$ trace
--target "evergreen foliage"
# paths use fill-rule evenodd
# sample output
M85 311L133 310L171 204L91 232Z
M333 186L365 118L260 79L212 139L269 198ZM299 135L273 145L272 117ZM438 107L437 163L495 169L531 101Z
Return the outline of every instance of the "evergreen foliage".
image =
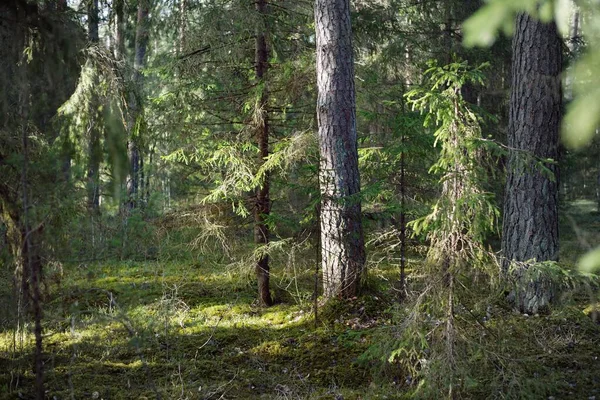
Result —
M599 277L600 175L597 102L598 5L591 1L538 0L387 0L350 2L360 191L339 203L361 201L367 263L358 296L328 299L323 291L319 176L321 161L317 131L316 44L313 1L255 1L237 0L113 0L67 1L8 0L0 3L0 302L0 386L0 398L273 398L277 399L372 398L589 398L598 397ZM557 18L566 46L564 149L556 160L507 147L511 59L510 34L516 16L524 10L546 21ZM560 261L516 261L503 276L500 256L502 195L508 152L515 153L516 168L556 180L560 188ZM531 313L519 311L519 300L533 283L553 301ZM257 295L257 265L268 259L269 303ZM267 201L257 214L258 196L267 187ZM138 193L129 198L127 185L135 176ZM261 223L268 237L260 242L254 237ZM259 139L268 124L268 143Z

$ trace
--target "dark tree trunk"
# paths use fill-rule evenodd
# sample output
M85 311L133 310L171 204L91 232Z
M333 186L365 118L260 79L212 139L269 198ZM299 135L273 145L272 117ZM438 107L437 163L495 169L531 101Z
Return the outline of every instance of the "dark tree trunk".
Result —
M123 60L125 51L125 31L124 8L124 0L115 0L114 4L115 12L115 34L116 42L115 51L115 55L118 60Z
M99 19L98 0L87 0L87 11L88 39L91 43L96 44L99 42Z
M400 277L399 298L403 300L406 296L406 222L406 168L404 142L404 136L402 136L403 149L401 154L400 173L400 199L401 203L400 222L400 258Z
M40 292L42 265L41 258L38 251L38 240L36 240L40 229L30 230L30 199L29 192L30 188L29 177L29 133L27 125L23 124L22 128L22 147L23 161L21 173L21 199L22 203L21 220L21 253L22 285L21 289L24 301L24 306L33 310L35 346L34 358L35 384L35 400L43 400L45 396L44 379L42 321L43 317ZM19 104L21 121L26 121L30 118L29 114L30 102L30 86L26 70L22 66L20 76L21 80Z
M150 198L150 173L153 172L150 167L153 165L154 153L154 149L150 149L148 158L148 162L147 177L145 181L145 186L143 189L145 193L145 202L149 204Z
M554 173L554 178L544 174L525 153L537 158L558 160L559 127L562 113L561 72L562 56L561 41L554 23L544 24L524 14L518 16L513 44L513 59L508 142L510 149L505 197L502 246L504 258L502 265L505 273L509 270L512 261L523 262L530 260L542 261L558 259L558 167L554 164L545 165ZM541 282L520 282L523 288L516 293L515 302L523 312L535 312L548 304L552 296L546 284Z
M139 164L139 181L138 196L140 203L141 206L144 207L146 203L145 192L146 180L144 160L144 154L140 153Z
M43 334L42 321L43 317L41 289L42 279L42 260L40 256L38 248L39 246L38 231L30 231L27 222L23 228L22 251L22 265L23 270L21 291L23 291L23 296L28 299L23 305L23 309L30 309L34 318L34 332L35 342L34 365L36 376L35 380L36 398L41 400L45 399L44 378L43 345Z
M0 219L5 226L16 266L15 271L15 290L21 297L17 302L17 316L20 321L25 318L25 311L33 313L35 345L32 357L35 382L22 387L23 397L43 400L46 395L44 387L43 326L43 304L40 288L42 281L42 266L46 259L42 220L56 220L56 210L51 209L60 194L56 191L46 191L45 186L54 184L61 173L60 164L53 159L51 150L38 143L53 144L58 135L48 122L60 106L74 91L80 69L78 58L80 37L75 23L57 15L58 10L66 7L66 1L58 1L43 8L38 2L22 0L0 1L0 59L3 65L0 77L0 123L3 145L0 149L0 163L3 167L0 173ZM15 382L11 383L5 389L12 390ZM3 161L14 159L10 166ZM10 304L6 301L2 306L9 308ZM18 394L12 391L12 398Z
M97 97L93 95L89 105L88 146L87 186L87 201L89 210L95 212L99 211L99 192L100 184L99 175L100 163L102 156L102 152L100 144L100 133L97 124L97 115L98 104ZM87 8L88 28L88 40L93 46L97 46L99 42L99 19L98 0L88 0ZM98 78L94 77L96 86L98 82Z
M137 205L140 185L139 181L140 177L140 145L141 139L136 131L136 125L141 114L142 105L141 101L143 89L143 80L142 69L144 68L148 41L148 23L149 7L148 0L140 0L138 4L135 44L134 75L134 81L138 96L132 96L130 103L130 118L128 151L129 153L130 166L129 177L127 182L128 208L133 210Z
M139 149L136 143L136 138L130 138L128 145L128 154L130 166L129 176L127 180L128 210L131 210L137 207L138 204L137 197L139 189L140 154Z
M267 0L256 0L256 9L262 19L256 35L255 62L255 75L258 83L263 83L263 88L260 100L260 115L257 119L257 142L259 149L259 166L264 163L269 154L269 125L268 102L268 90L265 83L265 75L268 69L268 51L266 37L266 28ZM254 209L255 225L255 241L258 246L267 245L269 241L269 231L266 220L270 212L270 177L267 172L261 185L256 191L256 204ZM269 257L267 253L257 258L255 267L258 283L258 295L261 305L268 306L272 305L272 301L269 288Z
M597 212L599 212L600 214L600 160L597 161L597 165L598 171L597 169L596 186L596 194Z
M149 7L148 0L140 0L138 6L135 45L135 52L134 69L136 73L135 78L137 82L141 78L141 70L144 69L146 56L148 40L149 39L148 24Z
M324 294L327 299L337 296L348 298L357 294L365 262L364 241L361 218L360 185L358 162L352 36L349 0L316 0L315 9L317 85L318 89L317 114L319 130L320 159L321 215L321 241Z

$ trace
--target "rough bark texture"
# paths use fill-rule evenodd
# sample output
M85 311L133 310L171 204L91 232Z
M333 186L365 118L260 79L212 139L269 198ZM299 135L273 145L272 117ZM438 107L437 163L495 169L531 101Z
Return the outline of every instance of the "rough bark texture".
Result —
M259 166L264 163L269 154L269 126L268 103L268 91L264 81L268 66L268 51L266 39L265 19L267 12L267 0L257 0L256 9L262 19L262 23L257 31L255 47L255 74L257 81L263 83L263 89L259 105L260 109L260 115L257 121L257 142L259 149ZM258 246L269 244L269 230L265 220L270 212L270 177L267 173L261 186L256 191L256 204L254 209L255 225L255 242ZM258 283L259 301L261 305L268 306L272 305L272 301L269 288L269 257L266 253L258 259L255 266Z
M544 24L526 15L519 15L516 22L516 31L513 41L513 59L508 144L511 149L508 162L508 172L505 196L502 246L504 255L503 270L507 272L512 261L522 262L534 259L538 261L558 260L558 168L554 165L545 165L555 174L553 178L542 172L526 154L538 158L558 160L559 128L562 109L561 82L560 78L562 61L561 44L555 23ZM518 307L525 312L534 312L548 304L552 296L545 282L521 282L522 289L514 297Z
M141 111L141 106L139 99L132 96L130 103L130 114L128 151L129 155L130 167L129 177L127 181L128 206L130 210L136 207L139 194L140 182L140 161L141 157L139 144L141 139L134 134L136 123ZM149 9L148 0L140 0L138 4L135 44L134 73L134 81L139 95L141 95L143 88L143 76L141 72L145 65L145 61L148 41L148 19Z
M354 76L352 38L349 0L316 0L315 9L315 19L317 54L316 58L318 95L317 112L321 160L320 165L320 183L322 199L321 208L321 239L324 294L326 298L338 296L351 297L357 294L365 261L364 240L361 220L360 185L358 166Z

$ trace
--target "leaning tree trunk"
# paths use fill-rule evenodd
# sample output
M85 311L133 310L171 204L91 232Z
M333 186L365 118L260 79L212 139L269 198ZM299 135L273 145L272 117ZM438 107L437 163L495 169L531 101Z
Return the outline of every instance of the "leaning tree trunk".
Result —
M317 87L318 85L317 115L319 130L320 161L321 215L321 245L324 294L327 299L337 296L348 298L356 295L365 263L364 240L361 219L360 186L358 163L354 76L352 37L349 0L316 0L315 9Z
M141 158L140 145L141 139L136 129L143 105L141 100L143 89L143 80L142 69L144 68L148 41L148 21L149 7L148 0L140 0L138 4L136 32L135 41L134 80L137 96L131 95L130 108L129 135L128 148L130 167L129 176L127 182L128 206L130 210L136 207L138 202L140 183L140 170Z
M263 84L259 105L260 110L257 120L257 142L259 149L259 164L263 165L269 154L269 133L268 96L267 88L263 81L268 68L268 52L265 29L267 8L267 0L257 0L256 9L261 18L260 27L257 31L255 54L255 75L258 82ZM255 243L259 246L269 245L269 231L266 220L270 212L270 177L268 173L264 175L264 180L256 192L256 202L254 210L255 224ZM260 305L271 306L272 302L269 287L269 254L263 253L257 258L255 267L258 283L258 293Z
M513 48L512 87L511 92L508 143L510 149L505 197L502 246L504 258L502 265L506 274L513 262L557 260L559 247L558 238L558 167L551 163L546 165L555 176L550 176L535 165L536 160L543 159L558 160L559 131L562 109L561 73L562 55L561 43L555 23L542 23L523 13L517 17ZM523 262L517 276L518 289L515 294L516 305L524 312L534 313L548 304L552 297L548 283L543 280L527 282L521 277L529 264Z

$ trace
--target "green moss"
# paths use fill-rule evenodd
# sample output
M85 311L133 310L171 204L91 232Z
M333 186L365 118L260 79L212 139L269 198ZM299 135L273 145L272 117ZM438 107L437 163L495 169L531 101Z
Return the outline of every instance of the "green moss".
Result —
M50 395L59 398L91 398L94 391L102 398L121 399L156 398L156 391L164 398L259 398L348 399L408 398L417 389L403 384L406 377L396 369L390 375L379 375L375 361L357 362L370 347L380 346L382 354L390 348L383 345L383 339L398 334L388 322L395 320L400 327L407 316L394 310L394 293L385 290L398 272L392 266L379 265L363 295L352 301L333 300L320 309L318 327L314 326L311 297L313 288L312 272L309 268L298 277L298 289L278 297L287 301L270 308L255 307L255 284L245 271L236 271L227 266L212 262L192 263L114 262L81 266L66 266L61 286L50 287L52 296L45 308L45 333L47 385ZM500 311L485 323L489 333L475 323L466 324L461 334L473 344L464 357L474 365L469 388L465 389L470 398L485 398L491 387L501 387L500 372L512 367L517 372L519 385L530 385L535 393L550 393L554 388L567 399L570 390L582 399L586 389L597 384L597 329L579 307L557 309L548 317L527 317ZM0 369L19 377L22 391L34 386L30 364L33 341L28 326L22 343L12 352L13 330L0 332ZM11 374L0 374L0 398L15 398L15 391L9 392ZM578 389L566 388L569 382L576 382ZM459 320L472 317L465 313L457 315ZM513 375L504 372L507 385ZM488 347L492 355L476 349ZM568 338L574 338L576 345L570 345ZM542 352L547 346L553 353ZM539 389L538 384L552 389Z

